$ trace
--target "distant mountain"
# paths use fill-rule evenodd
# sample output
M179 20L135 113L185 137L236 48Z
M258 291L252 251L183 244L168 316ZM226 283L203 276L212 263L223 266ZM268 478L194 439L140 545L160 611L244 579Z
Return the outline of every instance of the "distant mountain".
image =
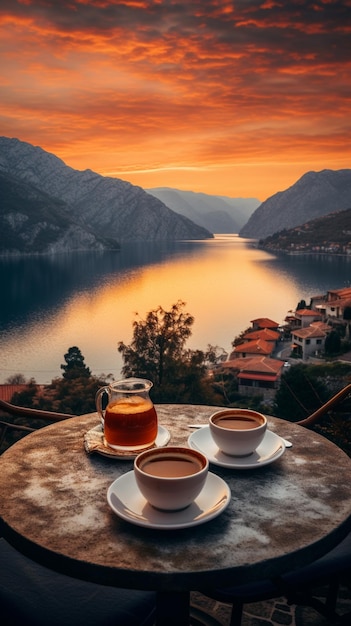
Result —
M0 137L0 183L2 187L0 252L52 252L76 249L100 249L118 247L119 243L129 241L199 239L212 238L212 233L171 210L160 201L140 188L119 179L104 177L89 170L80 172L67 166L56 156L30 144L14 139Z
M293 229L285 229L274 234L269 237L259 241L259 247L274 252L296 253L297 252L313 252L351 254L351 208L345 210L332 213L326 216L309 221Z
M315 218L327 215L333 212L349 208L351 204L351 169L336 170L324 170L320 172L308 172L293 185L285 191L277 193L269 198L258 207L251 216L247 223L240 231L239 236L258 239L266 237L284 229L293 228Z
M146 191L163 202L167 206L174 211L185 216L205 228L214 233L239 233L240 229L245 225L253 212L259 205L260 201L254 198L232 198L223 196L211 195L189 191L183 191L165 187L148 189Z

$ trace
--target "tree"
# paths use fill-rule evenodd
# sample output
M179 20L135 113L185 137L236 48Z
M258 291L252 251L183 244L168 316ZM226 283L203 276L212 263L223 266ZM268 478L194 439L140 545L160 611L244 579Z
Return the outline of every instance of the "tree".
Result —
M206 365L208 354L199 350L185 350L185 343L191 335L191 328L194 322L194 317L184 311L185 303L179 300L168 312L160 306L146 314L145 320L136 319L133 323L133 338L130 346L120 341L117 349L123 355L124 364L122 371L124 376L136 376L149 379L154 383L153 394L153 400L160 402L206 402L211 403L215 398Z
M174 370L182 359L185 343L191 334L191 329L194 319L191 315L183 312L185 302L179 301L167 311L160 306L148 313L145 320L134 320L133 325L133 340L129 346L119 341L118 350L122 355L125 362L121 372L126 376L134 376L149 377L157 385L161 385L174 374Z
M322 405L326 399L327 393L326 387L321 379L318 375L318 371L304 364L293 365L282 377L280 386L276 393L274 403L273 414L293 421L297 421L306 417Z
M327 336L325 340L325 353L329 355L334 355L339 353L341 348L341 339L339 333L336 331L332 330Z
M104 375L99 376L101 377L89 376L90 377L83 376L70 379L60 378L55 379L38 394L35 399L35 407L44 410L55 411L70 414L79 415L87 413L91 413L96 410L95 401L95 396L99 388L107 384Z
M296 310L300 310L305 309L310 307L307 307L306 302L303 298L302 301L301 299L297 305Z
M23 374L21 373L16 373L12 375L11 375L7 378L5 382L6 384L15 385L26 384L27 382Z
M99 387L105 386L113 376L102 374L98 377L92 376L89 368L85 365L83 357L78 347L71 347L64 356L67 365L60 365L64 371L63 378L57 378L53 379L50 385L37 385L33 378L29 383L25 389L21 392L14 394L12 402L19 405L42 410L66 413L69 414L81 414L95 412L95 396Z
M66 365L61 364L61 369L64 370L63 377L67 380L71 380L77 378L89 378L91 375L90 369L86 366L84 362L84 358L79 348L75 346L69 348L67 353L64 356L66 363Z
M14 393L11 399L12 404L28 407L34 407L33 402L35 403L34 399L38 391L38 386L36 383L33 377L27 384L27 385L22 391Z
M346 306L344 310L343 317L344 320L351 320L351 308L350 306Z

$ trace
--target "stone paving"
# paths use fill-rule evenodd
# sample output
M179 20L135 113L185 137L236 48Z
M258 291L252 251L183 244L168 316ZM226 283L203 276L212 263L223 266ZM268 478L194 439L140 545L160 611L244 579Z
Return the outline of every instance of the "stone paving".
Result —
M329 620L324 617L313 608L305 606L289 605L284 597L245 605L241 626L336 626L340 624L351 626L351 587L341 586L339 592L337 607L337 611L340 616L350 613L343 621ZM194 619L191 623L195 625L200 624L207 626L230 626L230 607L194 592L191 597L191 603L194 608ZM317 597L323 601L326 588L320 588ZM206 617L196 614L196 607L206 613Z

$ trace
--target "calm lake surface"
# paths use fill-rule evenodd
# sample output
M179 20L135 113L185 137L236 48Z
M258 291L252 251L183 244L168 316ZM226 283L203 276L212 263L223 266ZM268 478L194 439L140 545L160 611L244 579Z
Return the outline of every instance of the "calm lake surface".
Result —
M251 242L233 235L217 235L214 240L192 242L125 244L120 252L80 253L40 257L0 258L1 313L0 318L0 382L4 383L8 376L20 372L27 378L34 377L38 383L50 383L52 378L63 375L60 366L69 347L79 346L86 364L95 375L112 373L118 379L123 362L116 348L119 341L130 342L132 338L132 325L136 312L143 320L147 312L160 305L166 309L179 300L186 301L186 311L195 317L192 335L186 346L195 349L206 349L208 344L217 345L229 351L233 340L240 332L249 327L252 319L265 316L281 324L288 311L293 310L302 298L308 303L311 296L351 284L351 260L345 257L309 256L276 256L253 247Z

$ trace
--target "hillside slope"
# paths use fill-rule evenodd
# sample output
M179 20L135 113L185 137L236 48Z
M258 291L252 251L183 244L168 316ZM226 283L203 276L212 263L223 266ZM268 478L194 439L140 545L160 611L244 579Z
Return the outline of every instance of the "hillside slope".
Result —
M101 240L112 240L116 242L131 241L196 239L212 238L212 233L188 219L174 212L142 189L119 179L104 177L89 170L81 172L66 166L64 162L52 154L19 140L0 137L0 171L3 181L8 177L10 186L14 180L19 185L26 185L32 189L31 200L33 204L33 193L45 195L48 208L49 203L70 221L69 228L79 227L92 233ZM27 215L29 223L34 216L26 214L25 202L21 202L18 208L21 215ZM8 224L17 222L16 212L7 216ZM46 211L46 219L50 219L51 209ZM27 227L22 216L22 231ZM70 236L67 242L67 249L71 249L69 244Z
M351 169L336 170L324 170L320 172L308 172L293 185L285 191L277 193L269 198L258 207L251 216L247 223L240 231L240 236L259 239L266 237L284 229L289 229L307 222L313 219L327 215L333 212L349 208L351 204Z

